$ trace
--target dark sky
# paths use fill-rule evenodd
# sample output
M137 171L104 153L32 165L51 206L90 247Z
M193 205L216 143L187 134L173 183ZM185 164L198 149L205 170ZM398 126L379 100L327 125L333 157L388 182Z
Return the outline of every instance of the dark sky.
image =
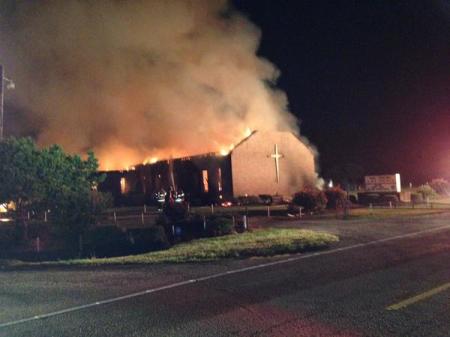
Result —
M262 29L262 41L259 53L277 65L281 72L279 87L286 91L289 98L291 111L302 119L301 130L319 150L321 173L326 177L349 166L358 168L364 173L379 174L401 172L404 182L423 182L436 177L450 178L450 4L447 0L410 1L344 1L234 0L234 5Z

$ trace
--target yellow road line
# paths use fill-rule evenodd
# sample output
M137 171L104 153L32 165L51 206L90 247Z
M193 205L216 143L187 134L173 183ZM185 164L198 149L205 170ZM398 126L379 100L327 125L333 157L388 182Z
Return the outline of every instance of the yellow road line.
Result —
M417 302L424 300L448 289L450 289L450 282L437 287L423 293L419 294L415 296L404 300L395 304L391 305L386 308L386 310L398 310L406 307Z

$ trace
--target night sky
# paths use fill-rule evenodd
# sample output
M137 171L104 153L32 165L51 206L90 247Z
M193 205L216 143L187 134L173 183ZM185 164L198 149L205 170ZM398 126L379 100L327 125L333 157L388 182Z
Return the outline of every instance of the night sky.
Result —
M292 112L301 119L301 130L320 151L319 163L322 175L326 177L353 175L402 173L403 183L421 183L436 177L450 178L450 3L445 1L341 1L235 0L234 5L262 29L262 41L259 53L277 65L282 73L278 84L288 95Z

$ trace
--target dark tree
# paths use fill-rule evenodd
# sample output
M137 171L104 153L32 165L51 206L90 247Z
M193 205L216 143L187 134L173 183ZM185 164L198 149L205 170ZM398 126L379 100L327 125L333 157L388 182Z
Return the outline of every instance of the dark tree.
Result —
M23 223L27 212L49 212L49 217L54 228L70 236L82 233L93 220L93 214L92 191L102 177L97 174L98 163L92 152L88 153L87 158L83 160L80 156L66 154L59 146L55 145L41 150L37 148L32 140L28 138L17 139L11 138L0 142L0 202L13 202L16 207L16 217L19 224Z

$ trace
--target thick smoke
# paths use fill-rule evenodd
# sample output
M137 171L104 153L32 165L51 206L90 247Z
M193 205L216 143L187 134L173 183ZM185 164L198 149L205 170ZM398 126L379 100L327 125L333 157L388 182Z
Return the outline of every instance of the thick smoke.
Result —
M26 121L37 135L38 142L43 145L59 143L69 152L83 153L90 149L94 150L103 169L117 169L141 162L150 157L166 157L217 151L242 139L246 129L259 130L289 130L297 133L297 121L287 110L287 101L284 93L273 88L279 72L272 63L256 55L261 31L223 0L162 0L156 1L50 0L43 1L4 1L0 8L0 60L15 80L17 88L13 94L13 104L27 112Z

